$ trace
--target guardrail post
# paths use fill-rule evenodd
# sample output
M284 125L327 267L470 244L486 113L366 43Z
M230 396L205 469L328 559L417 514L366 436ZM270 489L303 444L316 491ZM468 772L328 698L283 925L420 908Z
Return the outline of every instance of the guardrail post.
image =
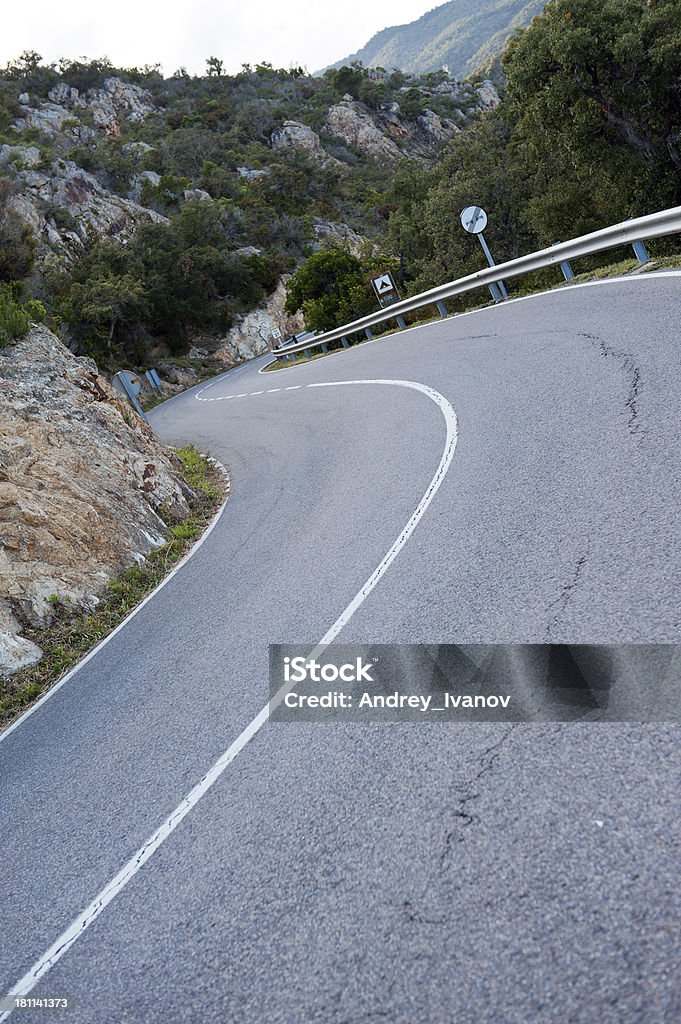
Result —
M496 283L491 283L489 287L490 292L495 303L501 302L503 299L501 293L497 287Z
M631 244L637 258L640 263L643 264L649 261L650 257L643 241L638 241Z
M564 277L564 281L568 282L574 278L575 276L570 264L568 261L563 261L559 264ZM553 244L556 246L561 244L560 240Z
M448 317L448 311L446 305L444 301L441 300L436 303L438 311L442 317Z
M395 319L399 328L402 329L406 328L406 323L403 317L398 315Z
M312 356L311 350L309 349L305 350L304 349L304 354L307 359L310 359Z
M321 348L323 353L328 353L328 347L327 343L322 343Z
M367 339L368 340L372 340L374 336L372 332L370 327L366 327L365 330L365 335Z
M341 341L342 343L343 348L349 348L350 344L347 338L348 337L342 337Z

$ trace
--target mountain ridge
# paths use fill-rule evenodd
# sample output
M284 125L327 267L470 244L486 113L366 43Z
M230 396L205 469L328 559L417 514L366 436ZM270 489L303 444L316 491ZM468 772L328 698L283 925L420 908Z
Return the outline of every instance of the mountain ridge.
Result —
M405 72L422 74L444 68L457 77L466 77L501 49L508 38L518 29L526 26L545 7L545 0L449 0L412 22L386 28L375 34L364 47L330 66L336 68L358 61L368 67L398 68Z

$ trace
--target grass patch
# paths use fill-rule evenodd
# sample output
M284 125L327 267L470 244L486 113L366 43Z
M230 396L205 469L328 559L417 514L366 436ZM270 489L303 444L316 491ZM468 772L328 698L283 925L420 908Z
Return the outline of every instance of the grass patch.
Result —
M44 629L26 629L21 634L40 646L45 654L39 663L0 680L0 728L24 710L54 684L104 638L160 583L206 529L226 494L226 483L222 474L214 464L204 458L193 446L176 450L183 467L182 474L194 495L189 501L189 515L182 520L162 515L168 526L167 540L162 546L151 551L141 565L133 565L110 580L95 610L91 612L75 610L66 599L53 598L55 617L51 625Z

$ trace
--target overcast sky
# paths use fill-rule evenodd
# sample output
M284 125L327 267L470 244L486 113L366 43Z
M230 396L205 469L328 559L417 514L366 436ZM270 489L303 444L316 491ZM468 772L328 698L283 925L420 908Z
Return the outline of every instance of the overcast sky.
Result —
M33 0L29 4L7 3L0 28L0 64L5 64L26 49L36 50L46 59L107 56L116 66L128 66L160 63L168 75L183 65L193 74L204 71L206 57L213 55L222 59L228 71L238 71L242 63L268 61L280 68L300 64L313 71L339 60L363 46L375 32L388 26L411 21L438 5L437 0L391 0L387 2L360 0L240 0L199 0L180 3L174 0L115 0L111 3L92 0Z

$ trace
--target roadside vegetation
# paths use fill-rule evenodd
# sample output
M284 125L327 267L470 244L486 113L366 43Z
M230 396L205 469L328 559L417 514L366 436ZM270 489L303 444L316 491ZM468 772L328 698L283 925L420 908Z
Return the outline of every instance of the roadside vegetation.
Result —
M172 517L164 516L168 529L166 542L160 547L150 551L143 564L131 566L110 580L95 610L85 612L74 609L65 601L54 598L54 621L45 629L25 629L22 634L39 646L44 652L43 658L35 665L0 680L0 728L29 706L71 669L117 626L166 576L204 532L224 499L227 489L226 481L220 469L191 446L177 451L183 467L183 477L194 495L190 500L190 513L185 519L173 521Z

